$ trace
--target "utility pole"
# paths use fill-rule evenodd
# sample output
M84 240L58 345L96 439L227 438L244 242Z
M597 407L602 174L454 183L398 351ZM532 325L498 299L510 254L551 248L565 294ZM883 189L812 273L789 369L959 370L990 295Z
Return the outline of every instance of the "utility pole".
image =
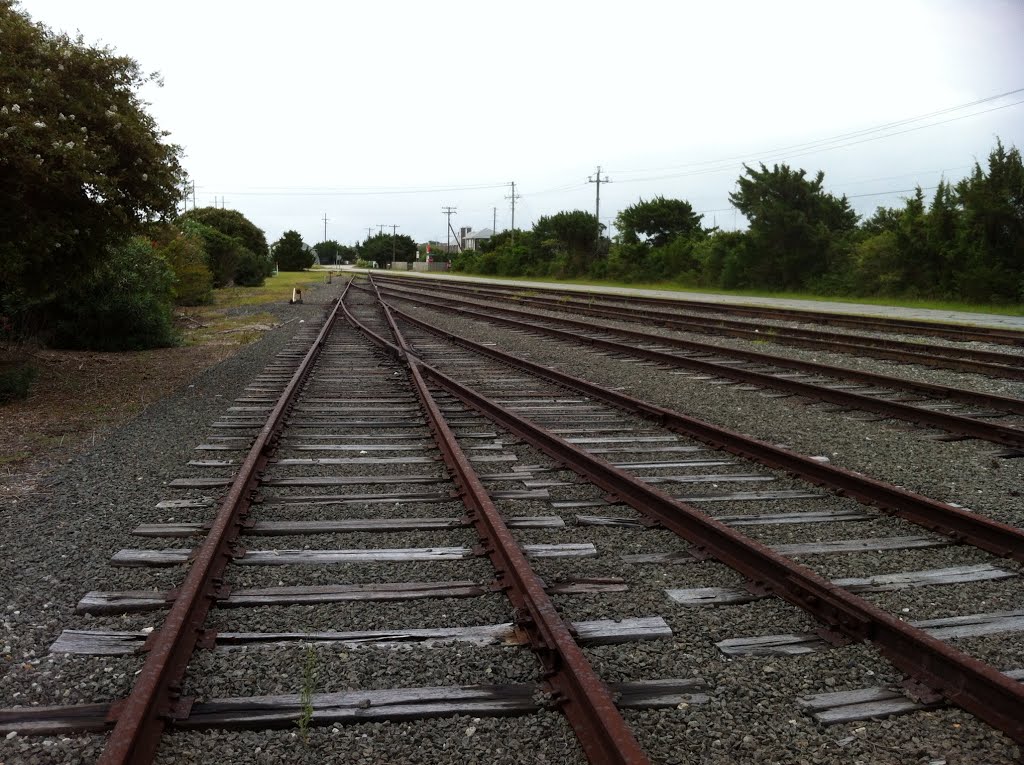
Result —
M324 227L324 238L323 240L326 244L327 238L327 228L328 218L325 212L323 219Z
M600 250L600 245L602 226L601 226L599 213L600 209L600 187L601 183L608 183L611 181L605 176L602 180L601 173L601 166L597 166L597 168L595 176L588 176L588 183L596 183L596 195L595 216L597 220L597 237L596 246L598 253Z
M447 238L446 255L450 257L450 253L451 233L452 229L450 221L451 215L456 213L456 207L447 206L442 208L441 212L447 216Z
M496 225L496 207L493 207L492 236L497 234Z
M392 265L395 260L396 238L396 229L401 226L396 224L392 224L393 233L392 234Z
M378 235L383 235L383 229L387 224L378 224L378 226L379 230Z
M367 227L367 239L371 238L372 234L372 227Z
M514 246L515 222L515 208L516 200L521 197L521 195L517 195L515 189L515 181L509 183L512 192L505 198L511 200L511 245Z

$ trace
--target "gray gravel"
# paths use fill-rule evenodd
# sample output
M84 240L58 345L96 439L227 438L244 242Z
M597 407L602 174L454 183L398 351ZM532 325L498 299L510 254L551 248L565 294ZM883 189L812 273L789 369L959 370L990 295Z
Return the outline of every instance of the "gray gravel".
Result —
M856 645L798 657L723 657L713 642L743 635L814 631L809 616L773 598L730 608L685 608L667 599L666 587L738 586L741 578L718 563L622 566L622 553L685 550L685 543L664 531L576 526L575 513L636 517L626 506L555 510L544 500L499 500L506 515L563 515L564 530L516 529L520 542L594 542L598 557L535 559L535 568L546 581L583 576L624 576L629 591L591 596L555 596L563 615L571 620L663 615L674 631L671 640L586 648L586 654L607 680L700 676L708 682L710 701L669 710L626 713L652 760L666 763L1011 762L1021 754L1005 737L958 710L941 710L871 723L821 728L794 703L804 693L897 683L899 676L871 647ZM157 499L214 495L210 490L172 491L161 485L174 477L227 475L223 469L187 468L198 438L287 340L280 330L196 380L196 389L151 406L140 419L110 435L107 452L84 455L61 472L60 492L4 517L10 527L0 546L17 573L3 582L6 659L0 697L19 693L17 704L104 700L126 691L139 658L46 657L46 647L63 627L137 629L158 620L157 614L97 618L73 614L73 604L86 589L171 588L183 569L114 569L106 561L118 547L187 547L195 540L148 540L127 535L138 521L203 518L202 512L154 509ZM836 419L819 407L802 407L584 353L567 354L563 345L423 311L422 315L612 387L626 387L653 400L912 487L944 490L930 494L1021 522L1024 508L1017 494L1024 460L993 462L984 444L935 444L879 424ZM582 762L580 751L562 716L548 712L517 719L466 718L276 731L175 734L165 739L159 761L180 763L417 762ZM317 647L315 690L436 684L537 681L537 664L525 649L448 647L437 649L343 651ZM511 620L508 602L498 594L466 599L219 610L210 625L221 631L365 629L484 624ZM297 692L307 649L300 645L199 654L191 669L187 691L201 696ZM230 573L232 586L450 579L491 580L490 565L480 559L450 562L295 566L234 566ZM1012 580L873 595L878 605L910 619L1020 607L1021 582ZM806 561L828 577L920 569L991 559L968 547L809 557ZM471 530L275 537L246 540L250 549L420 546L474 543ZM269 503L259 508L260 519L461 515L458 504L448 502L393 505L315 505L307 509ZM881 515L867 522L743 528L766 543L924 533ZM0 762L93 762L102 736L2 740ZM701 507L714 515L852 507L852 501L828 496L794 501L712 503ZM1024 648L997 636L957 641L960 648L997 665L1024 666ZM430 465L331 467L332 474L428 474ZM801 483L777 473L767 484L721 484L717 491L804 488ZM551 465L551 461L505 434L506 448L522 464ZM32 536L32 530L54 518L77 531L77 539ZM551 488L551 500L596 498L594 487L576 485ZM326 489L273 487L275 496L354 493L351 486ZM317 467L275 465L269 475L312 475ZM711 494L715 486L675 483L671 494ZM660 459L665 453L605 454L609 459ZM713 471L773 474L738 463ZM489 463L481 471L507 471L507 463ZM65 567L54 572L54 555L65 555ZM572 479L566 471L553 471L544 478ZM339 456L330 453L294 452L294 456ZM148 446L159 431L161 450ZM709 451L683 457L708 458Z

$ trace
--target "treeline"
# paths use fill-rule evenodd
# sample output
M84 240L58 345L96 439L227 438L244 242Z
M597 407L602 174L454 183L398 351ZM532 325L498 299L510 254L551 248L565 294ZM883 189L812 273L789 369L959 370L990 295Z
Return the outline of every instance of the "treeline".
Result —
M570 278L581 277L629 282L670 282L694 287L796 291L841 296L949 299L985 303L1024 303L1024 171L1020 151L997 142L984 167L978 162L969 175L956 183L941 182L929 199L920 188L900 207L879 207L871 217L861 221L845 197L826 193L822 171L811 177L786 165L747 167L729 201L749 221L746 231L723 231L702 226L703 217L685 200L658 198L639 202L620 212L616 219L617 237L609 240L593 215L579 210L541 217L530 231L503 232L482 245L479 252L463 252L453 258L453 269L481 274Z
M0 108L0 341L29 341L67 348L122 350L167 346L176 342L172 306L211 302L214 288L231 285L261 285L273 266L264 233L242 214L231 210L207 208L176 215L185 176L180 164L181 148L169 142L146 110L138 90L153 77L142 73L134 60L49 30L9 3L0 3L0 39L4 40L4 68ZM0 374L10 365L11 343L0 347Z

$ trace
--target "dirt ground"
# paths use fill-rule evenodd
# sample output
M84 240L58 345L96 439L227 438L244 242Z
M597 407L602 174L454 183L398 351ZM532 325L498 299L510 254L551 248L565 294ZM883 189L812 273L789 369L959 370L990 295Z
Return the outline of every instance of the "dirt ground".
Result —
M27 359L39 373L27 399L0 406L0 506L15 501L28 493L46 491L47 472L55 465L68 460L78 451L95 443L106 429L128 421L152 403L189 384L203 370L227 358L277 324L271 314L235 316L206 309L177 309L177 319L185 344L178 347L137 352L115 353L0 347L0 359Z

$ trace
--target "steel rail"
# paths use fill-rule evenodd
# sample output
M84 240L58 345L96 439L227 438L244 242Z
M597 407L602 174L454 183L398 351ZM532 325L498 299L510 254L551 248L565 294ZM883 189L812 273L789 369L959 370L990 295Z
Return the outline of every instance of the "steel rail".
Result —
M109 716L117 720L98 761L100 765L135 765L152 762L167 721L187 718L192 700L181 697L181 685L187 665L197 644L208 642L209 634L204 634L203 625L214 601L226 593L222 576L233 555L232 548L240 533L260 476L273 450L288 412L320 353L325 340L338 315L339 300L328 315L321 330L285 388L256 438L218 510L207 536L192 557L190 568L161 627L151 635L145 646L147 657L128 697L114 705Z
M700 319L628 307L602 308L580 301L567 302L552 298L509 296L508 301L552 310L624 321L645 321L680 330L708 334L718 334L751 340L768 341L791 346L830 351L981 374L1002 379L1024 380L1024 356L879 339L868 337L773 326L753 327L750 323L723 319ZM466 291L449 286L433 290L462 293Z
M469 518L479 535L481 547L495 569L497 582L520 614L516 624L528 635L531 646L546 668L545 679L559 707L569 721L588 760L595 765L640 765L649 761L615 704L612 693L588 661L502 517L447 423L422 374L423 362L413 354L386 306L381 302L385 316L398 345L393 344L361 323L346 306L342 306L346 319L372 341L393 354L405 363L441 455L458 487Z
M643 401L627 395L454 335L393 307L392 311L403 320L473 351L489 356L510 366L526 370L553 383L600 400L694 439L773 469L779 469L789 474L899 517L963 543L978 547L998 556L1024 562L1024 531L847 469L819 462L809 457L678 412Z
M868 316L791 308L756 306L750 304L720 303L692 299L619 294L592 290L569 290L550 287L527 287L493 283L485 286L494 290L511 291L535 290L548 294L572 297L594 297L611 302L640 303L662 307L773 319L866 329L877 331L945 338L961 342L986 342L996 344L1024 346L1024 331L1009 329L894 317ZM472 288L472 283L460 282ZM401 280L396 277L391 277L396 282ZM866 310L872 306L864 305Z
M659 335L562 317L541 316L512 308L499 307L446 296L445 300L476 308L494 310L525 318L549 320L578 328L618 334L636 340L667 345L685 350L730 357L750 362L886 387L897 390L978 406L987 406L1002 412L1024 415L1024 399L986 393L814 362L777 356L767 353L721 346L669 336ZM384 288L391 297L452 309L451 303L429 298L391 286ZM723 373L733 367L720 365ZM393 286L398 282L391 280L386 283Z
M448 305L447 310L466 316L543 334L575 343L580 342L610 351L679 367L689 368L765 387L773 388L835 404L847 406L922 425L939 428L953 434L984 440L1017 449L1024 449L1024 430L954 414L933 410L790 379L699 359L682 357L669 353L582 334L520 319L514 319ZM580 330L620 334L635 340L657 342L687 348L691 343L650 334L591 324L570 319L542 317L542 319L560 322ZM388 291L387 295L422 305L445 306L437 301L414 298ZM498 310L528 317L525 313L503 308ZM839 376L844 370L831 368L831 376ZM1024 401L1006 399L1023 409ZM756 354L769 364L771 357L765 354ZM704 346L710 353L714 346Z
M425 376L452 395L648 517L694 544L698 556L712 557L747 577L753 590L773 594L806 611L823 624L822 636L835 642L855 641L872 643L892 664L937 694L1007 734L1015 741L1024 742L1024 686L995 669L914 627L765 546L663 492L505 408L427 364L420 363Z

